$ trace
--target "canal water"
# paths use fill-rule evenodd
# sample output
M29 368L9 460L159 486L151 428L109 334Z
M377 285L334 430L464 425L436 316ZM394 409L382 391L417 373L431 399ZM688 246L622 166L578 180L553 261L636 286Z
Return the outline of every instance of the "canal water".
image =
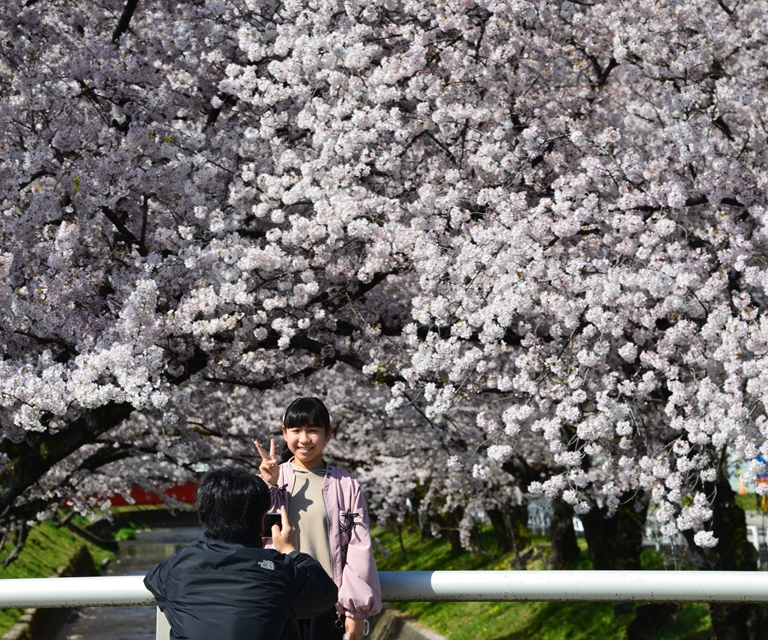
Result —
M94 607L75 609L54 640L155 640L156 608L151 606L138 607ZM137 531L135 540L120 541L116 560L111 563L103 575L145 575L155 564L164 560L180 548L197 540L203 533L197 525L169 528L159 528L143 531Z

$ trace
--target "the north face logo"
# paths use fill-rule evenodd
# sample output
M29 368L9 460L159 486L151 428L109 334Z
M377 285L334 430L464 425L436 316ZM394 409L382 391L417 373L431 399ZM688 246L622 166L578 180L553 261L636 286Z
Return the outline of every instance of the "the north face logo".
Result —
M261 567L265 569L274 570L275 568L274 563L271 561L267 560L263 560L258 563Z

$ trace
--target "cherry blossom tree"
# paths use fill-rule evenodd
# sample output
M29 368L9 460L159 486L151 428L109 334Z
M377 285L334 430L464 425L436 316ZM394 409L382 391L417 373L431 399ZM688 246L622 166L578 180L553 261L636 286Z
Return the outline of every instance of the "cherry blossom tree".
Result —
M514 460L535 461L545 475L527 487L584 514L601 508L607 518L639 496L666 535L681 531L705 549L717 544L714 494L725 449L759 474L766 431L765 101L767 16L763 2L702 0L637 3L524 0L294 0L27 2L0 7L0 200L2 204L0 414L5 468L0 473L0 509L46 504L60 479L79 484L104 465L162 455L165 465L190 471L218 451L221 458L245 453L188 426L197 393L228 396L234 387L267 392L333 366L347 367L392 390L388 412L409 406L422 412L421 427L438 440L428 472L491 492ZM121 445L115 432L149 421L139 448Z
M346 230L357 219L309 216L305 201L280 214L247 175L275 168L268 126L271 110L249 107L221 89L231 65L251 63L239 44L252 25L274 39L274 21L280 5L251 7L208 3L47 4L31 2L2 8L3 165L2 304L3 351L1 389L4 469L0 475L0 504L8 509L58 463L75 454L89 471L106 462L137 457L138 448L113 446L109 433L137 413L160 419L145 445L157 450L187 410L190 389L232 383L256 390L272 388L339 362L361 370L360 345L370 342L379 320L408 313L408 300L390 303L398 284L384 282L397 268L397 260L378 258L382 271L360 280L358 271L383 249L366 234L356 238ZM383 299L365 298L376 287L385 292ZM72 473L65 464L58 477ZM81 447L96 445L88 454Z

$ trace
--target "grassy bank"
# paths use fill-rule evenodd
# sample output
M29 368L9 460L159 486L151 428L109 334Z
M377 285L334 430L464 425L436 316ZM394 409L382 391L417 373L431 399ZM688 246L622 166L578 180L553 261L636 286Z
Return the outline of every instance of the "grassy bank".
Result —
M104 561L115 557L112 553L93 543L64 526L57 527L48 521L37 525L30 530L25 546L17 558L6 567L0 565L0 579L19 578L40 578L58 575L85 546L93 560L93 573L98 573ZM17 609L0 609L0 635L6 633L18 620L22 612ZM14 544L8 540L0 551L0 562L12 552Z
M417 602L400 604L396 607L451 640L527 640L532 637L542 640L575 640L599 637L608 640L626 638L626 627L634 618L634 605L624 615L616 616L610 603L538 603L492 602L447 603ZM449 541L444 538L439 540L422 540L418 531L405 531L402 538L407 557L402 556L399 538L388 531L376 530L373 534L390 555L376 554L377 565L381 571L454 570L509 570L512 554L497 554L490 530L484 531L483 540L487 552L452 555ZM656 640L710 638L710 621L706 604L686 604L652 637ZM652 549L645 549L643 553L644 568L660 568L661 559ZM586 570L591 568L584 541L580 540L582 554L579 568ZM546 556L547 539L539 538L533 541ZM539 559L528 564L529 570L543 570L543 561Z
M736 504L745 511L757 511L761 510L762 502L761 497L756 495L755 493L748 493L746 494L736 494L735 497Z

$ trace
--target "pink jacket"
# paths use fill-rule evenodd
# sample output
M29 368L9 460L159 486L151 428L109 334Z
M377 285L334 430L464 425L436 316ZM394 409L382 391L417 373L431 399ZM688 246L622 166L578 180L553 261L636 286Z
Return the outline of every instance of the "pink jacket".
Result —
M352 618L363 618L374 615L381 610L381 588L372 549L367 507L360 485L351 474L335 466L327 465L322 491L329 522L329 532L334 581L339 590L337 610ZM285 505L287 510L295 475L290 463L282 463L277 486L268 483L272 500L271 511Z

